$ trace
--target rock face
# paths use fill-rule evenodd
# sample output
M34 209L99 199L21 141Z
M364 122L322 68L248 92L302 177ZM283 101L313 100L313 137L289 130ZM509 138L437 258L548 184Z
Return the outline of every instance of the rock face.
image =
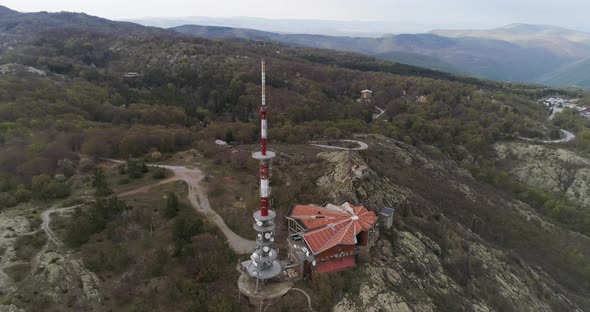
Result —
M31 234L30 223L28 219L21 215L14 209L3 212L0 216L0 248L1 252L0 257L0 291L3 293L9 293L15 291L16 287L14 281L9 276L4 273L4 269L20 262L16 260L17 257L15 247L16 242L20 235L26 235Z
M590 208L590 159L584 158L569 150L552 148L524 143L500 143L494 146L499 160L503 161L511 174L519 181L532 186L551 192L561 193L565 194L567 198L585 207Z
M25 310L21 309L16 306L12 304L10 305L0 305L0 312L25 312Z
M95 273L89 271L75 253L48 248L39 255L34 272L30 279L38 292L42 293L56 302L63 302L65 297L73 299L76 306L87 309L89 307L102 301L102 296L100 290L102 283Z
M415 211L407 216L409 222L433 229L427 233L416 227L407 225L402 215L396 215L397 222L390 231L382 230L380 239L372 249L370 262L361 266L365 276L359 290L343 296L333 308L335 312L361 311L366 312L391 311L395 312L478 311L582 311L567 292L549 275L538 266L528 264L519 257L488 243L473 231L477 222L468 221L472 229L438 212ZM355 152L330 152L320 154L330 165L325 175L318 180L317 184L330 194L331 200L336 202L344 200L363 203L369 207L377 210L384 206L398 208L402 206L431 205L418 191L386 177L368 164L361 155ZM425 172L425 176L435 182L432 187L441 182L456 193L463 197L464 202L479 203L483 201L492 202L490 198L478 194L479 190L471 186L476 184L470 174L449 160L433 160L415 148L383 137L371 137L369 146L382 145L375 153L387 153L385 159L397 163L398 167ZM552 224L548 224L521 202L496 199L494 205L500 205L516 211L515 214L525 222L543 225L544 232L557 231ZM351 170L352 166L368 166L368 177L356 178ZM432 213L427 221L412 215ZM460 213L459 220L472 220ZM372 153L370 146L366 153Z
M23 209L11 209L0 212L0 249L2 253L0 260L0 290L3 295L18 294L10 300L14 303L10 305L0 305L0 312L6 311L15 312L24 311L19 308L27 303L19 302L20 298L41 294L58 304L66 302L80 310L88 311L103 300L100 292L101 282L97 276L86 268L75 252L66 251L49 243L37 250L37 254L27 261L22 259L18 260L15 248L17 239L22 236L35 235L44 235L43 231L39 229L32 229L29 220L24 215ZM22 265L30 263L31 269L23 281L18 284L9 276L5 274L3 270L14 265Z
M417 311L432 312L451 309L455 306L461 306L468 311L493 311L486 301L491 301L493 305L503 307L508 311L554 311L555 306L543 300L542 296L553 295L558 307L567 307L567 311L582 311L564 295L558 292L553 294L555 283L542 272L522 264L515 268L506 254L477 243L468 245L470 257L465 265L460 268L475 279L470 286L467 293L463 286L449 276L449 269L444 264L437 244L421 234L394 230L395 239L393 244L384 238L378 242L373 253L373 261L366 267L367 281L360 288L358 294L348 294L333 308L334 312L365 311L369 312L392 311ZM453 305L445 300L454 300Z
M378 207L391 206L398 206L404 204L408 200L406 194L412 193L409 190L392 185L387 178L381 177L369 168L363 178L359 178L355 176L352 169L356 166L366 166L366 164L358 154L354 152L328 152L317 155L334 165L327 174L321 177L317 182L318 186L327 190L333 202L341 202L345 200L349 200L353 202L364 202Z

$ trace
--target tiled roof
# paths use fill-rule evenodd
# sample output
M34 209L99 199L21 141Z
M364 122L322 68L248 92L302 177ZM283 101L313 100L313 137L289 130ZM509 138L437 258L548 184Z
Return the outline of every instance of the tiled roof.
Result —
M301 222L308 230L303 236L307 244L315 255L340 244L347 244L352 245L356 244L356 235L362 231L366 231L377 222L377 217L374 212L369 210L363 206L356 206L349 203L345 203L339 206L329 204L323 207L312 205L297 205L292 208L288 216Z

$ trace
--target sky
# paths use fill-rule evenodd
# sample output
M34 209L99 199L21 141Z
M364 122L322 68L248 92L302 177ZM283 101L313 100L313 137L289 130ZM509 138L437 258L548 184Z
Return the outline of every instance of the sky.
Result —
M590 21L587 17L590 10L590 1L584 0L360 0L196 0L168 0L164 1L142 0L0 0L0 4L19 11L29 12L40 11L67 11L82 12L111 19L131 19L145 17L174 17L197 16L226 17L238 16L259 17L279 19L301 19L382 21L428 25L445 26L452 28L484 28L501 26L512 23L548 24L590 31Z

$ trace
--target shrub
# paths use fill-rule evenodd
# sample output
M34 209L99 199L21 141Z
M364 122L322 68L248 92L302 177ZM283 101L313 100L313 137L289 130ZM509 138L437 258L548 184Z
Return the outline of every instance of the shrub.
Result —
M164 179L166 176L166 170L163 168L156 168L153 173L152 176L154 179L159 180Z
M93 186L95 187L95 196L101 197L109 195L113 193L113 192L108 185L102 169L100 168L96 168L94 174Z
M133 179L137 179L142 177L144 173L148 172L149 170L147 166L143 161L136 159L131 159L127 161L127 171L129 175L129 177Z
M3 192L1 193L0 194L0 207L5 208L14 206L18 204L17 198L12 194L7 192Z
M166 206L163 211L164 217L165 217L169 219L175 217L178 213L179 206L177 197L174 192L169 192L167 195L167 201Z

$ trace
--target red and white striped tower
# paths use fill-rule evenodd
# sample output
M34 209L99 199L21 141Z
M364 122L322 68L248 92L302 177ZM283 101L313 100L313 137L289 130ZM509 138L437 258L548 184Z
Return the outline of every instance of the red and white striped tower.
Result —
M253 214L255 221L253 227L258 232L256 241L257 246L251 256L251 260L246 266L246 270L250 276L257 279L256 289L258 292L258 286L260 281L264 282L275 277L281 273L282 269L280 264L277 260L278 254L274 247L275 221L276 213L270 209L270 200L269 202L270 191L269 182L270 168L269 164L271 159L275 157L275 152L267 150L267 112L265 90L265 61L261 60L262 78L261 106L259 110L261 121L261 150L252 154L253 158L260 161L260 209Z
M259 110L261 122L261 148L260 157L257 158L254 154L254 158L260 159L260 200L261 216L268 216L269 200L270 191L269 186L269 160L275 155L267 155L273 153L271 152L267 154L267 113L265 91L265 62L263 59L261 62L261 106ZM268 159L264 157L269 156Z

